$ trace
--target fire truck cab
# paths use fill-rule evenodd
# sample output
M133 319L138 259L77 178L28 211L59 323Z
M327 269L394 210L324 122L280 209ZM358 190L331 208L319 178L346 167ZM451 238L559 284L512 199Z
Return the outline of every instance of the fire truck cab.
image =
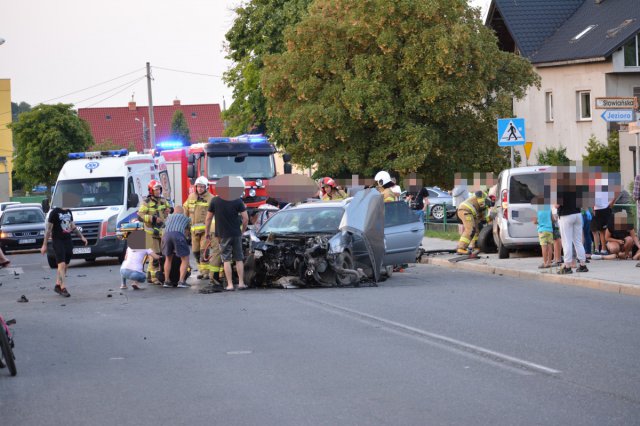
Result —
M211 190L214 195L216 194L215 186L217 181L226 176L241 176L245 181L245 188L244 201L248 208L256 208L265 202L268 197L268 188L269 180L276 176L277 172L276 168L275 155L277 151L274 145L268 142L267 137L260 135L244 135L236 137L209 138L209 143L192 145L189 149L187 175L190 180L202 175L206 176L211 184ZM290 156L286 154L282 157L285 162L284 173L291 173Z

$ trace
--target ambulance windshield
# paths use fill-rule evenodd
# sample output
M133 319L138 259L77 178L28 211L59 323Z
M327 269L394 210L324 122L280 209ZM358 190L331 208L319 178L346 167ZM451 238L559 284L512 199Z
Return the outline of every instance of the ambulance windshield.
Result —
M242 154L223 156L208 156L208 170L210 179L219 179L226 176L239 176L246 179L271 178L275 176L275 167L272 155L248 155L244 153Z
M108 178L66 180L58 181L56 186L51 205L56 207L75 208L79 208L109 206L122 205L124 198L124 178L120 177L110 177Z

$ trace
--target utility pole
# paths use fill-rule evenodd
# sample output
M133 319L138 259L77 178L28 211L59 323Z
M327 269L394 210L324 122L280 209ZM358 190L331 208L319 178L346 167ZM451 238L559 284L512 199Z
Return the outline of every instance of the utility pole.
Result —
M150 133L151 149L155 149L156 145L155 129L155 125L153 105L152 97L151 78L150 63L148 62L146 63L147 75L148 96L149 114L149 118L150 122L149 127Z

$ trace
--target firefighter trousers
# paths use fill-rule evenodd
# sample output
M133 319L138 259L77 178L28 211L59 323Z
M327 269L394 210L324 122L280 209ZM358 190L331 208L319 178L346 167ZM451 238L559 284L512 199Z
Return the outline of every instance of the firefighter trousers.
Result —
M159 265L159 261L156 261L149 257L149 262L147 272L151 282L155 284L159 284L160 282L156 276L156 272L163 271L163 265ZM155 254L161 255L161 239L153 237L151 238L147 238L148 242L150 239L150 247Z
M191 232L192 251L198 263L198 267L199 275L203 275L203 278L207 278L209 275L209 266L207 262L203 259L207 244L206 236L204 231L197 232Z
M464 228L462 235L460 237L457 248L459 253L466 252L468 248L473 250L478 238L479 228L479 222L472 212L460 208L457 213L459 219Z

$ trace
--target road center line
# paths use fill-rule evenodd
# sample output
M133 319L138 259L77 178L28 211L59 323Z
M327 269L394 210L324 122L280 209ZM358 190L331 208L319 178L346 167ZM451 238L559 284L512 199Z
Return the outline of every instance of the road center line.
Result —
M415 336L419 336L429 342L445 346L451 348L486 359L500 366L504 364L507 366L548 375L555 375L560 373L561 371L485 348L421 329L404 324L351 309L345 307L299 295L294 295L294 297L301 299L313 305L329 310L333 310L359 319L363 319L370 323L375 323L397 331Z

